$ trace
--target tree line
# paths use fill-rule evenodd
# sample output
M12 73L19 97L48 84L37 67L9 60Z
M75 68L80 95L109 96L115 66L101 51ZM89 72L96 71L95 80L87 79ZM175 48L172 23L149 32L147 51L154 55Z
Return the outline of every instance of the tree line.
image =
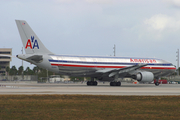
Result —
M12 66L11 68L7 67L6 68L7 75L37 75L38 77L38 79L42 77L47 77L47 70L39 67L37 66L36 66L32 69L29 67L28 66L25 70L23 66L20 66L17 70L16 66ZM74 80L77 81L75 80L79 81L83 81L84 79L84 77L70 77L70 79L74 81ZM54 73L50 71L48 71L48 76L53 75L60 75L55 73ZM89 77L85 78L89 80L90 79ZM62 75L59 76L63 77Z
M36 66L32 69L29 67L28 66L25 70L23 66L20 66L17 70L16 66L12 66L11 68L7 67L6 68L7 75L37 75L39 77L47 77L47 70L39 67L37 66ZM56 74L50 71L48 71L48 75L54 75Z

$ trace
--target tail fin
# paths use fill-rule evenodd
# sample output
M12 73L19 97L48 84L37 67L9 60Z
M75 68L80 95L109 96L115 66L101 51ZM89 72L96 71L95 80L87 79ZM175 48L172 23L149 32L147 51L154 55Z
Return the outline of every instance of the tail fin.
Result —
M41 54L51 54L53 53L49 51L43 44L38 37L31 28L26 21L22 20L15 20L20 34L23 45L25 49L26 54L40 53Z

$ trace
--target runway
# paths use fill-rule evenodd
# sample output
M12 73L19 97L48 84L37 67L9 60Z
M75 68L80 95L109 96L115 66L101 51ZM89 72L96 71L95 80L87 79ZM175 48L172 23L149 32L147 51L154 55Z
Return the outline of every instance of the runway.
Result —
M90 95L137 95L150 96L154 96L161 95L159 96L166 95L180 95L180 84L161 84L158 86L153 85L155 84L140 84L124 83L123 82L121 86L115 86L117 87L111 86L109 86L109 83L104 83L106 84L100 83L99 82L98 86L86 86L86 83L66 83L68 84L62 83L55 84L45 83L41 84L37 83L0 83L0 94L3 95L16 95L20 94L27 95L34 95L49 94L47 95L56 94L60 94L58 95L67 94L71 94Z

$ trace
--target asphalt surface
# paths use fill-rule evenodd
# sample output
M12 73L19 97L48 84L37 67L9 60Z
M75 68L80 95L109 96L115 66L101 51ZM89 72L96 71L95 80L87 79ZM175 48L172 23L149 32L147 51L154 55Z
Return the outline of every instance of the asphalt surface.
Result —
M54 84L50 83L0 83L0 94L3 95L14 95L21 94L28 95L32 95L37 94L35 95L48 94L61 94L59 95L66 94L72 94L91 95L144 95L150 96L163 95L180 95L180 84L161 84L158 86L153 85L155 84L139 84L125 83L125 82L120 86L109 86L109 84L108 82L104 84L102 83L98 83L98 86L87 86L86 83L52 83Z

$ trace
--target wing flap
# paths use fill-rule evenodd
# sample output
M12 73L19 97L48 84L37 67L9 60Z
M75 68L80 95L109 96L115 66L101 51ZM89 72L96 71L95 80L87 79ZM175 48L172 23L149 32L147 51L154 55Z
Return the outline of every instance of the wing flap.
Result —
M110 78L111 77L112 77L116 75L117 74L127 73L131 71L136 70L140 68L149 65L147 64L140 63L135 65L122 68L117 68L119 69L115 68L109 69L98 70L95 72L100 73L104 73L102 74L108 73Z

